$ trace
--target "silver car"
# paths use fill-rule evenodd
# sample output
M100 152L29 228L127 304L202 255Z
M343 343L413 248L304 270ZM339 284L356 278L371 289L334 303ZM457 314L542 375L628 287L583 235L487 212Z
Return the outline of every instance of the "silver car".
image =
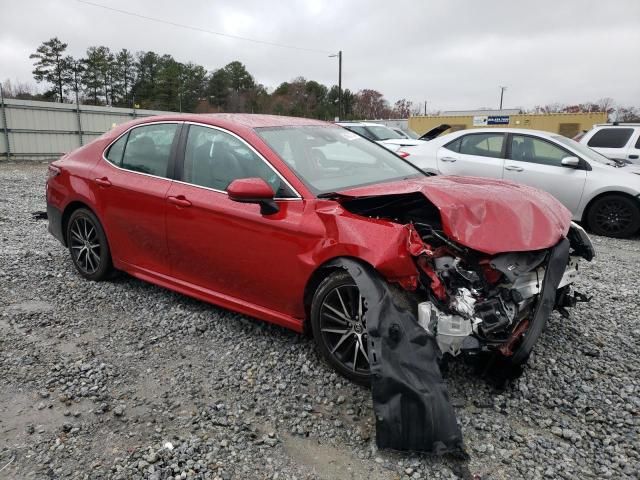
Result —
M507 128L486 128L459 131L438 137L418 146L403 147L406 159L426 172L435 175L455 175L485 177L508 180L533 186L551 193L571 211L575 221L582 222L596 234L622 238L632 236L640 230L640 167L609 159L581 144L560 135L543 131Z

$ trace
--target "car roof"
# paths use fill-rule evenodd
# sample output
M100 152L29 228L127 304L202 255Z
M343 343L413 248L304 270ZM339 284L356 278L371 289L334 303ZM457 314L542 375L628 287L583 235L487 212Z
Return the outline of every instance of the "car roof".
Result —
M198 114L189 113L185 114L176 113L172 114L140 117L135 120L128 122L123 125L130 126L139 124L168 121L176 121L193 122L215 126L233 126L250 129L265 127L300 126L330 126L334 124L314 119L306 118L260 114L232 113Z
M335 127L333 123L307 118L258 114L234 113L199 114L190 113L184 114L176 113L163 115L139 117L133 120L117 125L105 134L107 138L116 137L131 128L151 123L166 122L190 122L223 128L241 136L255 134L254 129L266 127L316 126Z
M559 135L557 133L539 130L518 128L490 128L473 128L455 131L448 134L447 135L459 134L464 133L514 133L527 134L550 138Z
M386 125L379 123L375 122L357 121L343 121L339 122L336 122L337 125L344 126L381 126L386 127Z
M605 127L610 128L617 128L615 127L623 128L636 127L640 127L640 123L636 122L615 122L611 123L593 124L593 128Z

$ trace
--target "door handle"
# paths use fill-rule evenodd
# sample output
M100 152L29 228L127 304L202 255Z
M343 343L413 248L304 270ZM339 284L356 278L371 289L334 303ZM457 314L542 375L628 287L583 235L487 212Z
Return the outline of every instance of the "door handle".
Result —
M180 196L171 196L167 197L168 202L180 207L187 208L185 207L189 207L193 204L182 195L178 195Z
M443 162L456 162L457 160L456 158L450 157L442 157L440 160Z
M632 154L627 157L630 159L638 159L639 157L640 156L636 154Z
M98 178L94 179L95 183L100 186L104 187L108 187L112 185L112 184L107 177L100 177L102 178Z
M504 167L507 170L511 171L522 172L524 169L521 167L513 165L508 165Z

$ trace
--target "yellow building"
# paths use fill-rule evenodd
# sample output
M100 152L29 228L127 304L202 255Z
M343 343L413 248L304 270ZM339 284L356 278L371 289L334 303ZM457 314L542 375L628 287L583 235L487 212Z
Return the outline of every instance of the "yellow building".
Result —
M582 113L521 114L516 110L504 110L502 111L446 112L442 115L415 116L408 118L408 128L420 135L441 124L447 124L451 126L447 133L458 130L483 127L500 127L521 128L541 130L560 134L570 138L582 131L589 130L594 124L607 122L608 118L607 112Z

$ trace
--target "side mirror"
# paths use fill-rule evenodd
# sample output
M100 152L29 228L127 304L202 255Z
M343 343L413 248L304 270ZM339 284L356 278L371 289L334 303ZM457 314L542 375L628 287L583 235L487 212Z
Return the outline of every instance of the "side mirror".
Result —
M260 178L243 178L232 181L228 186L226 190L230 199L237 202L246 203L256 203L260 205L261 209L261 214L266 215L277 213L280 209L274 200L274 192L267 182Z
M561 164L566 167L575 168L579 167L580 163L580 159L578 157L574 156L569 156L567 157L566 157L561 160Z

